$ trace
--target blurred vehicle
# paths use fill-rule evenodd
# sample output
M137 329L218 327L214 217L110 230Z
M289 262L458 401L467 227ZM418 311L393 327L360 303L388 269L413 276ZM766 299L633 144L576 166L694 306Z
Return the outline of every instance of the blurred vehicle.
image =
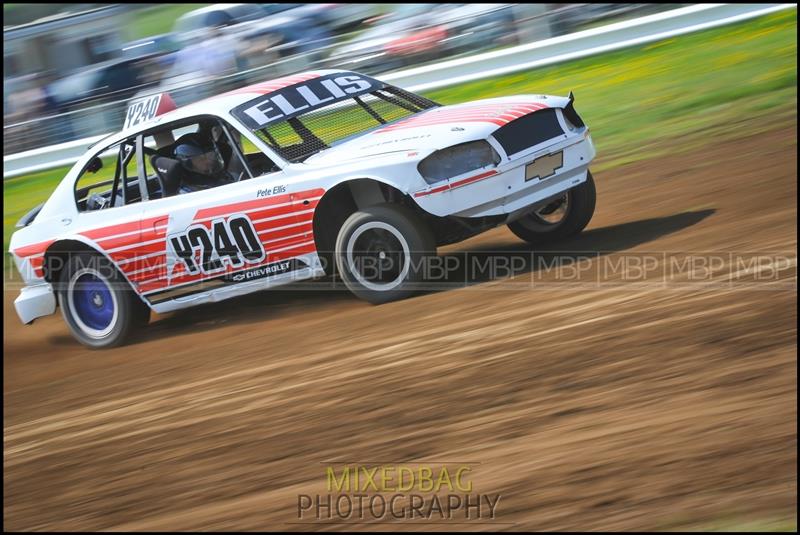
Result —
M374 17L377 13L376 5L367 3L336 3L324 4L316 3L306 4L284 3L272 3L268 4L261 4L262 9L269 15L290 12L298 17L311 19L317 25L323 26L333 33L340 33L356 29L365 21Z
M433 12L442 8L428 4L396 4L389 13L375 18L372 27L339 47L334 49L327 61L330 66L359 70L366 72L386 71L409 64L418 58L434 58L440 49L440 43L446 34L444 28L437 26L430 26Z
M450 53L454 53L466 51L475 51L498 46L518 44L516 25L513 9L513 4L451 4L440 16L447 28L448 37L445 47Z
M139 39L123 44L121 48L122 58L128 59L132 59L150 55L162 55L169 56L177 52L180 48L180 44L174 33L167 33Z
M212 4L186 13L177 19L173 31L180 36L188 36L195 31L218 26L229 26L248 21L257 20L263 17L264 13L258 6L251 4Z
M149 37L129 42L122 45L122 57L132 59L146 57L150 58L149 67L144 73L144 78L140 79L139 90L134 94L134 98L145 92L153 93L153 87L161 83L161 81L174 65L179 55L180 45L173 32Z
M336 49L328 60L328 64L335 67L359 69L366 72L383 72L440 58L445 55L478 50L503 44L516 42L512 4L403 4L394 6L392 11L376 18L373 27Z
M114 100L125 100L148 85L154 85L157 80L152 77L149 71L155 61L155 56L151 54L128 59L117 59L104 62L79 71L58 80L49 85L48 89L60 107L71 107L78 104L86 104L103 100L108 96L113 95Z
M596 153L589 131L573 107L573 96L521 95L486 99L447 106L356 72L324 69L267 81L176 109L172 100L160 94L130 105L122 131L97 142L75 163L46 202L30 211L19 222L8 247L25 284L14 306L23 324L55 312L58 305L74 338L92 348L121 345L132 332L147 325L151 310L162 313L207 303L336 272L355 296L375 304L401 299L418 291L438 246L456 243L503 224L531 245L552 244L581 232L591 219L595 205L595 187L589 167Z
M176 21L173 34L181 48L159 82L156 90L139 91L134 98L157 92L169 92L179 105L185 105L220 92L269 76L277 76L309 68L322 57L322 51L330 37L321 22L313 20L317 9L291 4L213 4L187 13Z
M326 44L330 36L325 28L313 16L304 14L304 9L292 8L274 10L265 9L257 4L213 4L184 14L176 21L174 32L182 43L193 42L203 38L209 29L222 28L225 34L233 36L245 43L268 35L278 39L277 50L281 56L312 51Z
M591 4L556 4L558 11L551 16L551 24L556 34L560 35L579 31L589 24L633 12L651 10L657 11L663 9L664 4L626 3L605 4L601 3Z

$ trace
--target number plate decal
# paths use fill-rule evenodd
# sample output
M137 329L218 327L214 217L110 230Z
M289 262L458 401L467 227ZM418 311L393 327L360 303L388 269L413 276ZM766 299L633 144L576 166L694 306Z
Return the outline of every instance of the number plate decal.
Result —
M161 99L162 94L157 94L152 96L137 100L131 103L127 110L123 129L127 129L155 118Z

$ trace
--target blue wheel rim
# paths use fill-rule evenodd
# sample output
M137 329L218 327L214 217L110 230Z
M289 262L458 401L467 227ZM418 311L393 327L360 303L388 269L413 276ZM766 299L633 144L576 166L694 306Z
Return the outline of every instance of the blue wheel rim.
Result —
M112 298L111 291L105 282L92 273L85 273L77 278L72 293L72 299L75 311L83 323L88 327L97 331L101 331L109 327L114 317L114 302Z

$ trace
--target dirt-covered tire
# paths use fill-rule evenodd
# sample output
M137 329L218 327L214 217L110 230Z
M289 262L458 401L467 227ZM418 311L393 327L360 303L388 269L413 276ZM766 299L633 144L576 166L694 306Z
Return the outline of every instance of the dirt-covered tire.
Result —
M541 245L553 243L573 236L581 232L589 223L594 213L596 200L596 191L593 177L589 171L585 182L567 191L563 197L508 224L508 228L517 236L523 240L533 245ZM558 219L551 216L555 215L560 216Z
M59 302L63 317L73 336L81 343L93 349L116 347L126 342L138 328L142 327L148 322L150 310L139 298L111 261L99 254L82 253L71 256L60 275L57 289Z
M381 204L368 207L354 213L344 222L338 234L334 254L337 270L348 289L358 297L371 303L378 304L404 298L421 289L428 260L436 254L435 240L429 229L421 223L412 211L400 205Z

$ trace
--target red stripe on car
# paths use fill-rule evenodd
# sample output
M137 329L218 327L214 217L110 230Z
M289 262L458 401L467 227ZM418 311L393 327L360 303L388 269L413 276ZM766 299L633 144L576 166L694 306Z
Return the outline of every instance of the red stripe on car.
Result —
M292 202L302 207L308 207L302 204L303 200L319 197L323 194L325 190L321 188L311 190L307 190L291 194L282 194L262 199L258 199L229 204L199 210L195 216L195 220L205 219L210 217L223 216L259 208L267 208L272 205L281 204ZM297 205L293 209L298 209Z
M46 250L55 240L50 240L41 242L17 248L12 253L19 257L24 258L35 255L44 253Z
M491 170L486 172L460 180L456 182L437 187L430 190L419 191L414 194L415 197L420 197L456 188L473 183L498 174L497 170Z
M110 250L125 247L131 247L154 240L165 238L166 226L158 231L152 230L147 232L132 234L125 236L106 238L102 240L98 240L98 244L105 250Z
M313 233L313 225L310 219L305 222L288 222L285 224L289 227L278 230L271 230L271 228L278 228L282 225L268 225L263 223L254 225L257 233L261 239L262 243L267 240L271 240L302 233ZM295 226L293 223L302 223Z
M166 251L158 255L129 262L120 267L126 274L132 273L146 269L152 269L166 262Z
M435 109L425 113L407 118L396 123L377 130L376 133L390 132L395 130L459 122L487 122L501 126L528 113L549 107L545 104L539 103L505 103L494 105L469 106L441 109Z
M130 222L96 228L80 232L81 235L94 240L99 240L121 234L138 231L143 228L152 227L153 224L167 216L159 216L142 220L138 220Z

